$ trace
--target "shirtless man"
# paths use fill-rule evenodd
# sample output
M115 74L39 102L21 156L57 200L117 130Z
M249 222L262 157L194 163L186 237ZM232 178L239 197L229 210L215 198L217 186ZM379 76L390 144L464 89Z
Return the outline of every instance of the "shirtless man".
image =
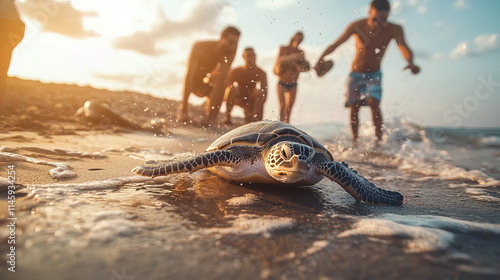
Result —
M214 123L220 109L224 96L225 84L225 80L235 56L238 44L240 34L239 30L233 27L227 27L222 33L219 41L207 41L195 43L191 51L189 58L182 97L182 101L179 113L177 119L178 122L186 122L190 120L188 114L188 100L191 92L198 96L207 98L205 111L206 113L206 118L203 122L207 124Z
M230 124L231 122L231 112L234 105L239 105L244 109L245 115L245 124L254 121L259 121L263 119L263 108L267 95L267 77L265 72L256 65L256 56L254 50L251 48L245 48L243 55L245 62L244 66L232 69L229 73L226 81L228 86L227 86L225 95L226 103L226 115L223 123ZM261 85L257 88L258 83Z
M280 120L287 123L290 123L291 110L295 101L297 90L297 82L300 72L307 72L310 68L309 64L305 59L304 52L298 48L303 39L303 34L298 31L292 38L288 46L284 46L280 47L278 58L273 72L279 77L277 92L280 105Z
M24 35L25 29L25 25L21 20L14 1L0 1L0 106L4 103L7 96L7 90L6 86L7 82L7 75L10 64L13 49L20 43Z
M379 105L381 97L381 79L380 64L389 42L394 39L398 45L400 51L408 64L404 69L410 69L413 74L419 73L419 67L413 64L413 55L406 43L401 26L388 22L387 20L390 10L390 3L386 0L375 0L371 2L368 18L362 19L354 22L348 25L344 33L331 45L326 49L319 59L315 67L318 67L324 61L324 57L331 53L354 34L356 41L356 55L351 67L352 71L349 78L345 106L350 107L351 111L350 119L353 138L353 143L357 143L358 133L358 114L360 106L370 106L376 134L378 141L382 140L382 117Z

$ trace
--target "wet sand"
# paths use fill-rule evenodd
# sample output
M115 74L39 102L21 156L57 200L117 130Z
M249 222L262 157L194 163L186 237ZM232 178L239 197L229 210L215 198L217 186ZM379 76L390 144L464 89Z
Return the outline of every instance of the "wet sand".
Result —
M12 94L8 108L0 114L1 145L0 177L7 177L8 165L14 165L16 173L16 273L8 272L7 183L0 180L0 252L1 256L0 273L2 279L356 279L498 279L500 223L499 203L476 200L474 195L463 191L471 182L456 180L423 179L418 173L402 173L394 166L384 164L383 155L371 154L382 159L378 163L358 161L354 164L358 171L386 188L401 191L407 197L404 207L383 207L358 203L337 185L325 179L313 187L280 188L265 186L232 184L206 171L150 179L133 175L129 170L150 158L165 158L184 153L200 152L229 127L205 128L195 124L177 124L173 121L178 103L135 93L111 92L65 85L46 85L36 82L11 79ZM110 122L94 123L73 117L75 113L89 98L105 102L127 119L139 124L137 128L121 127ZM66 163L69 167L53 176L48 172L61 166L53 163ZM496 197L497 187L479 189ZM69 171L70 178L62 177L63 171ZM149 125L153 119L158 120L154 126ZM337 160L350 160L341 156Z

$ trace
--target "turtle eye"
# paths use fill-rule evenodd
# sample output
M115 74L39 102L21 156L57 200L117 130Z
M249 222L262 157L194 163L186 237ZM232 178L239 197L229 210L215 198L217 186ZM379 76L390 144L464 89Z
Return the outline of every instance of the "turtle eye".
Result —
M288 153L286 148L284 147L282 150L282 157L285 159L289 158L288 157Z
M290 158L292 155L290 148L288 145L283 145L282 148L281 153L282 157L286 160L290 159Z

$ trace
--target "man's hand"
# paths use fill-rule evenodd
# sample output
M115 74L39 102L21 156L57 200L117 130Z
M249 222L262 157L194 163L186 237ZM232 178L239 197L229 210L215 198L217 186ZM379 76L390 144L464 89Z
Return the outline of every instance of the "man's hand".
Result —
M420 72L420 68L417 66L412 64L407 66L402 70L410 69L413 74L418 74Z
M320 65L324 63L324 59L325 58L321 57L313 68L314 70L315 68L315 70L320 68Z

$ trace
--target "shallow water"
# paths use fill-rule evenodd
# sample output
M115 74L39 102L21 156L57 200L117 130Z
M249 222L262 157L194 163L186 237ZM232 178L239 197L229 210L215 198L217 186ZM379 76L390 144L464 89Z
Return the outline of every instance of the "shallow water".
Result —
M335 183L325 180L312 187L295 187L289 188L232 184L206 171L151 179L133 176L94 182L29 185L17 191L22 201L18 213L16 274L7 271L5 261L1 266L1 279L299 279L499 279L500 241L499 147L491 144L497 136L485 135L488 145L453 140L437 143L430 138L427 130L403 123L387 125L387 140L377 146L370 140L371 126L365 125L362 129L363 140L356 149L351 147L349 134L345 128L329 124L301 127L326 145L337 160L344 160L382 188L401 191L407 202L401 207L375 206L359 203ZM147 158L168 158L173 155L154 150L108 148L95 155L122 152L124 157ZM0 233L2 258L7 258L6 238L8 234L4 219ZM15 150L4 148L0 154L3 159L17 155ZM84 157L85 152L65 151L75 157Z

